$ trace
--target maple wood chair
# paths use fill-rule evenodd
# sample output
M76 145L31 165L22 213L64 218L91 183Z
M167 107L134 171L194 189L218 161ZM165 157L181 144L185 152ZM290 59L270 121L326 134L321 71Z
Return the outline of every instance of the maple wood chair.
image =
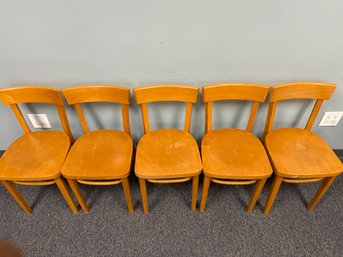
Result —
M30 214L32 210L19 192L15 185L16 184L34 186L40 186L56 184L67 202L73 213L77 212L77 208L65 183L60 173L61 168L69 150L72 141L74 140L71 133L67 119L61 95L57 89L47 87L35 86L24 86L0 89L0 98L3 104L9 104L25 133L10 145L0 160L0 180L26 214ZM22 104L24 103L46 103L56 105L64 132L49 130L31 132L17 104Z
M130 101L130 90L122 87L105 85L89 85L85 86L79 86L63 89L63 93L69 105L74 105L81 123L84 133L73 145L67 157L62 169L62 174L67 180L84 212L88 212L88 208L77 183L89 185L109 185L122 184L124 193L127 203L129 213L133 213L133 209L128 177L130 173L133 151L133 143L130 134L129 112L128 108ZM109 102L121 104L123 125L124 132L116 130L99 130L90 132L83 113L81 103L89 103L92 102Z
M334 84L309 82L297 82L274 86L271 91L269 109L264 133L265 145L274 168L275 175L271 189L265 205L264 214L268 215L272 206L278 191L282 182L293 183L303 183L323 181L318 190L307 207L309 211L313 209L336 178L342 171L342 163L324 140L314 133L310 131L313 125L324 100L328 100L334 92L336 86ZM283 128L272 130L273 122L276 110L277 102L290 99L316 99L316 101L306 126L305 129L297 128Z
M179 183L188 181L192 179L192 201L191 208L193 212L196 207L199 174L201 173L202 167L198 146L190 131L192 104L197 102L198 88L194 87L178 85L158 85L146 87L135 88L134 92L137 104L141 105L142 114L145 134L140 140L137 147L135 169L135 173L139 180L144 213L148 213L148 204L146 186L146 181L153 183ZM172 129L161 129L150 131L149 121L148 116L147 103L154 102L160 102L167 101L186 102L186 110L184 130Z
M202 141L202 155L204 179L203 184L203 189L200 207L200 212L204 212L209 188L211 181L215 183L226 185L247 185L256 183L256 185L247 208L247 211L251 212L267 179L272 173L272 169L266 152L260 140L251 132L258 107L260 102L264 102L269 90L269 86L241 83L231 83L229 84L223 84L211 85L203 87L203 101L205 104L205 135ZM249 119L247 126L245 130L230 128L224 128L212 130L212 106L214 101L222 101L224 100L247 100L253 102Z

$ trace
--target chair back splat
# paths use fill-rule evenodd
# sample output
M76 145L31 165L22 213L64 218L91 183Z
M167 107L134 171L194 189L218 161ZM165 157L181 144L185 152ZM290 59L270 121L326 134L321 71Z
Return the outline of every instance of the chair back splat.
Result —
M211 85L203 87L203 101L205 104L205 134L212 130L212 104L214 101L233 100L245 100L253 102L248 122L246 129L248 132L252 130L253 125L260 102L264 102L269 90L269 86L253 84L245 83L232 83L228 84L219 84Z
M81 104L83 103L100 102L106 102L117 103L121 104L122 114L123 128L124 132L130 135L129 111L128 107L130 103L130 89L121 87L109 85L82 85L84 86L79 86L63 89L63 92L67 101L69 105L74 105L82 126L84 133L88 133L89 129L83 112Z
M316 101L310 116L307 122L305 129L310 131L311 130L317 116L324 100L330 99L337 85L331 83L309 82L293 82L295 83L290 83L273 86L270 96L270 100L267 118L264 132L263 137L264 140L266 136L272 129L276 110L277 102L292 99L315 99Z
M72 142L74 140L70 129L65 110L61 94L58 89L42 86L22 86L18 87L14 87L2 89L0 91L0 98L3 104L9 104L14 113L22 128L26 134L31 132L29 127L24 118L17 104L34 103L43 103L52 104L56 106L63 130L70 138Z
M134 92L137 104L141 105L142 116L143 118L144 132L147 133L150 131L147 103L156 102L164 102L168 101L185 102L186 104L186 111L185 120L184 131L190 132L191 119L192 109L192 104L197 102L198 89L197 87L180 85L155 85L153 86L135 88Z

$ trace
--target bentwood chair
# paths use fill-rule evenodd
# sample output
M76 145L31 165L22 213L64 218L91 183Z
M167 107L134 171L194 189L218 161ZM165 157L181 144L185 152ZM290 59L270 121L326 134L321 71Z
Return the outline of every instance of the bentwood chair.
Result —
M192 200L191 209L195 212L197 196L199 174L201 173L202 167L198 146L190 131L192 104L197 102L198 88L196 87L177 85L159 85L146 87L135 88L134 92L137 104L140 104L142 113L145 134L139 141L137 148L135 168L135 173L139 180L144 213L148 213L148 204L146 186L146 181L153 183L180 183L192 180ZM148 116L147 103L162 101L186 102L186 110L184 130L172 129L161 129L150 131L149 121Z
M84 133L73 145L62 169L62 174L67 180L84 212L88 212L88 207L84 198L81 193L78 183L88 185L113 185L121 183L127 203L129 213L133 213L133 209L128 177L130 173L133 151L133 143L130 134L129 112L128 108L130 101L130 90L126 88L116 86L100 85L89 85L87 86L79 86L63 89L63 93L69 105L74 105L81 123ZM123 125L124 132L116 130L103 130L89 131L81 104L93 102L108 102L121 104Z
M275 175L271 189L265 205L264 214L268 215L282 182L291 183L305 183L322 181L322 183L307 207L310 212L323 196L335 179L342 171L342 164L330 147L324 140L314 133L310 131L313 125L324 100L329 100L334 91L336 86L334 84L309 82L296 82L294 83L283 84L272 87L268 114L264 132L265 146L268 153L274 169ZM288 99L316 99L312 112L306 125L305 129L297 128L283 128L272 130L277 103Z
M3 103L10 105L25 134L12 143L6 151L0 160L0 180L27 215L33 212L14 184L33 186L40 186L56 184L67 202L73 213L77 212L77 208L63 179L60 172L64 161L66 157L73 139L69 126L60 92L56 89L47 87L35 86L24 86L18 87L7 88L0 90L0 98ZM24 104L26 103L46 103L56 105L60 119L64 132L49 130L31 132L17 104Z
M247 211L251 212L267 179L272 173L272 169L266 152L260 140L251 132L255 118L260 102L264 102L269 90L269 86L241 83L233 83L231 84L225 84L211 85L203 87L203 101L205 104L205 135L202 141L202 155L204 179L203 184L203 189L200 208L200 212L204 212L209 188L211 181L215 183L226 185L247 185L256 183L256 185L247 208ZM212 111L213 101L240 100L252 101L252 106L250 115L247 126L245 130L230 128L212 129Z

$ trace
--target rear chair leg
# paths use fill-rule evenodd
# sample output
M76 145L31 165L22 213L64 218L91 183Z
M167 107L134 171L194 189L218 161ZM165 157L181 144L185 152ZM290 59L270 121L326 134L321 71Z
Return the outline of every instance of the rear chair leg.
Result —
M329 188L336 178L336 176L332 177L329 177L325 178L321 185L317 191L309 204L307 208L310 211L312 211L317 204L324 195L325 193Z
M67 179L68 183L72 190L80 205L84 213L88 213L89 211L88 207L84 198L82 194L78 184L76 180L72 179Z
M262 180L258 180L255 187L253 192L248 206L247 209L248 212L252 212L253 209L260 194L262 190L267 179L260 179Z
M64 181L61 177L59 177L55 179L55 183L56 183L63 196L74 214L75 213L78 211L77 207L74 202L68 189Z
M146 187L146 183L145 179L139 178L139 182L141 194L143 207L144 213L147 214L149 212L148 205L147 192Z
M130 189L129 182L128 178L126 177L127 178L122 178L121 180L124 193L127 203L129 213L133 214L133 207L132 202Z
M199 175L192 177L192 201L191 208L193 212L195 211L196 207L197 198L199 179Z
M207 198L210 184L210 180L211 181L209 177L205 175L204 174L204 179L203 183L202 194L200 206L200 212L204 212L205 210Z
M282 181L282 177L275 175L272 186L269 193L265 206L263 213L266 215L268 215L275 200L277 194L281 185Z

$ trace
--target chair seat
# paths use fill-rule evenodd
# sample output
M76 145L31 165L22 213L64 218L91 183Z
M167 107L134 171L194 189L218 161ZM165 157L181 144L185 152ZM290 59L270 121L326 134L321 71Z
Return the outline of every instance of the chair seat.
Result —
M188 177L194 176L200 174L202 167L198 146L192 135L183 131L175 129L160 129L148 133L143 136L139 142L137 149L135 169L135 172L138 177L148 179L164 179Z
M123 132L114 130L99 130L87 133L78 138L72 147L62 168L62 175L67 178L85 180L102 180L119 179L129 176L133 150L133 143L131 137L127 134Z
M266 152L260 140L253 134L249 132L237 129L219 129L211 131L205 135L202 141L202 157L204 174L213 178L242 180L268 178L272 173L272 169Z
M272 130L266 137L265 144L275 169L276 174L284 177L295 178L315 178L333 176L340 174L342 171L342 163L326 142L314 133L304 129L296 128L281 128L283 129Z
M62 166L70 147L70 139L67 134L57 131L38 131L23 135L12 143L0 159L0 179L4 180L27 181L50 180L58 177Z

